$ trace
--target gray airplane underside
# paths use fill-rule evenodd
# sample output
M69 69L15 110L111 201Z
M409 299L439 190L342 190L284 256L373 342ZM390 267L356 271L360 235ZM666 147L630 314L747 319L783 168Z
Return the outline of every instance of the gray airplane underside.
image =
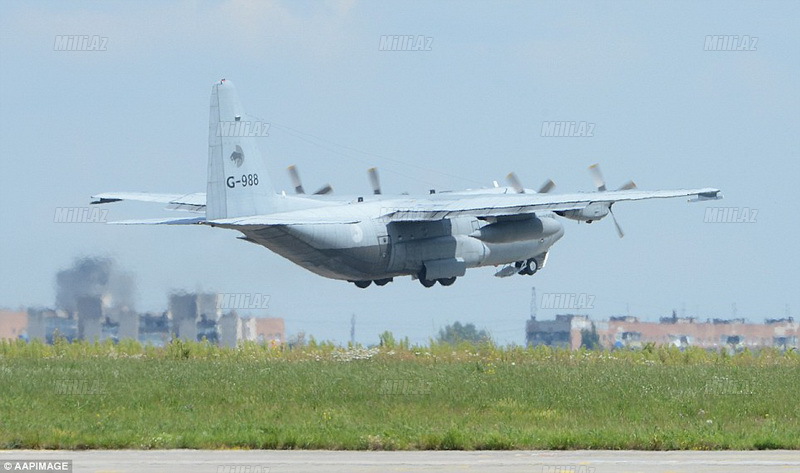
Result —
M92 203L99 204L127 200L166 203L168 208L193 212L191 217L125 221L120 224L162 224L177 225L200 224L236 230L242 233L241 239L258 244L319 275L329 278L350 281L363 288L374 282L381 286L400 276L412 276L428 288L437 282L447 287L470 268L485 266L501 266L495 276L532 275L544 266L550 249L565 233L560 218L589 222L611 215L620 236L622 232L611 210L613 203L658 198L691 197L696 201L720 199L719 190L712 188L648 191L637 190L632 181L615 190L608 191L597 166L591 168L598 192L559 194L549 193L555 184L548 180L537 192L522 187L515 175L509 175L510 187L441 193L422 197L377 195L346 197L332 196L329 184L323 187L314 195L305 195L296 168L289 167L297 195L275 192L254 135L247 130L260 129L245 113L232 82L223 79L212 86L209 127L208 178L206 192L182 195L133 192L114 192L95 195ZM376 169L369 169L375 195L380 193Z
M263 246L299 265L323 277L353 281L385 280L408 275L416 278L424 271L427 278L436 280L462 276L466 269L482 266L499 265L541 257L536 263L536 270L543 266L543 255L563 234L563 227L551 217L556 228L553 233L534 240L525 240L500 243L485 243L469 235L487 224L475 218L458 217L453 219L427 222L394 222L387 224L373 220L352 224L278 225L241 230L246 240Z

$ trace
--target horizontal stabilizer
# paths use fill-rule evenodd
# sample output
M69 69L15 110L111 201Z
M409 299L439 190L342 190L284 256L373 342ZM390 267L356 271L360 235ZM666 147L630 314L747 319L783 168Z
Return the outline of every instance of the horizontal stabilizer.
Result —
M244 217L210 220L206 223L213 226L228 227L245 227L252 226L259 227L264 226L287 225L313 225L336 224L352 224L360 222L363 219L355 218L345 218L331 217L333 218L316 217L305 215L299 215L299 212L289 212L285 213L260 216Z
M175 209L201 211L205 208L206 202L206 197L205 193L178 194L168 194L137 192L109 192L95 195L92 196L91 204L103 204L124 201L131 201L148 202L170 204Z
M226 227L257 227L279 225L312 225L335 224L353 224L364 220L364 215L351 209L346 209L339 207L339 212L331 212L328 207L316 208L275 213L264 215L248 216L208 220L208 225Z
M109 222L109 224L122 225L183 225L202 224L206 223L206 219L203 217L188 217L184 218L178 218L176 219L172 218L152 219L128 220Z
M689 202L698 202L712 200L719 200L723 198L721 194L720 194L718 190L715 190L710 192L698 193L695 198L689 199Z

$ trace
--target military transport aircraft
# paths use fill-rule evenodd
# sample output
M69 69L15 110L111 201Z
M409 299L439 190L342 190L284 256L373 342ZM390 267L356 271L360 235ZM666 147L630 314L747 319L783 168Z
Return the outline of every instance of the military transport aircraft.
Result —
M610 208L615 202L692 196L694 201L720 199L720 190L713 188L678 190L641 191L631 182L616 190L607 190L597 165L590 167L598 192L563 194L549 194L554 184L549 180L537 191L525 189L513 173L508 176L511 186L453 192L436 192L420 197L382 195L375 168L369 170L374 192L368 196L334 197L328 185L313 195L306 195L294 166L289 169L295 188L295 195L275 192L257 145L257 136L263 136L258 121L248 120L233 84L224 78L212 86L210 111L207 192L184 195L131 192L102 193L92 196L94 204L131 200L169 204L169 208L192 211L195 215L191 217L124 221L113 223L183 225L198 224L237 230L243 234L240 239L258 244L321 276L348 281L363 289L373 283L382 287L396 277L410 275L428 288L437 283L448 287L470 267L501 266L494 276L532 275L545 266L549 248L565 234L559 217L590 223L611 214L619 235L623 235Z

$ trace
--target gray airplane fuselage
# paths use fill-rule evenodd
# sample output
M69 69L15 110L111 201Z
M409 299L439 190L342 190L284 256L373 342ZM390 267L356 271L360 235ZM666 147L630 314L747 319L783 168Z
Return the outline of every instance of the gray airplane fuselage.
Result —
M349 201L343 208L341 199L336 199L336 206L329 211L351 215L357 223L324 223L309 225L264 226L245 230L236 228L244 234L244 239L260 245L315 273L328 278L353 281L381 280L406 275L418 276L426 265L430 278L461 276L464 269L509 264L542 256L564 233L563 227L552 213L546 212L536 216L492 222L472 217L457 217L433 221L390 221L381 217L393 204L393 199L381 199L377 196ZM331 201L309 197L284 196L284 205L293 209L306 206L324 212Z

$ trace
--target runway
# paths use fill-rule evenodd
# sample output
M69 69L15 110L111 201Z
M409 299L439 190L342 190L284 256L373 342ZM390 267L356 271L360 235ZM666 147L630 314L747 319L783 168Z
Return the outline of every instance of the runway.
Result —
M636 451L405 451L397 452L330 451L174 450L142 451L119 450L59 451L7 450L0 452L0 472L11 471L7 467L12 460L72 460L72 472L81 473L157 473L265 473L326 472L359 473L408 472L473 472L488 473L511 472L540 473L721 473L792 472L800 471L800 451L715 451L709 452L687 451L654 452Z

